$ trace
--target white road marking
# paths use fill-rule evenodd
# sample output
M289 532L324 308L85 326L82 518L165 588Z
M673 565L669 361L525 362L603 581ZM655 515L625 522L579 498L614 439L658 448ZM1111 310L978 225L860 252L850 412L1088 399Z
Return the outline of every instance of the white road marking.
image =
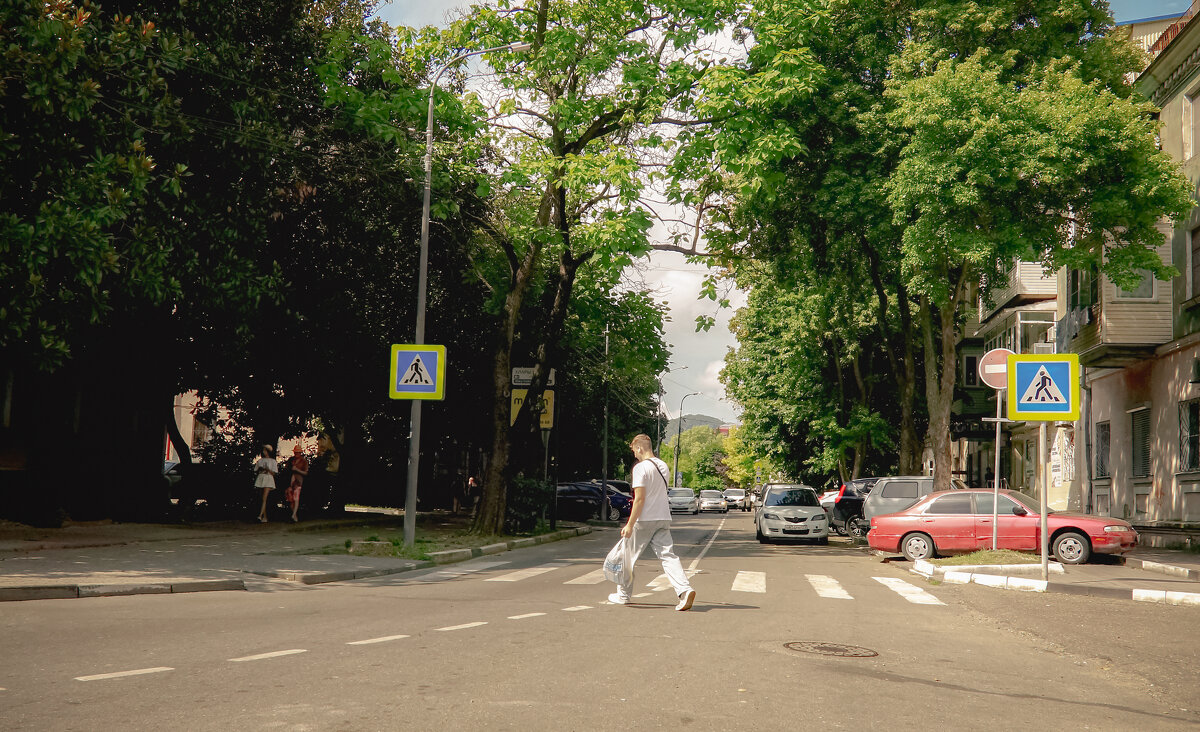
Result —
M766 573L755 571L738 571L731 588L732 591L762 593L766 593Z
M571 580L564 582L564 584L597 584L604 581L604 574L602 568L593 571Z
M487 621L479 621L458 625L434 629L438 631L453 631L467 629L476 627L486 625Z
M564 608L563 609L564 612L572 612L590 609L592 609L593 606L581 605L579 606L575 606Z
M654 592L658 592L672 587L669 579L666 574L659 574L654 580L646 585ZM690 578L700 571L692 568L685 571L685 575Z
M649 596L653 593L648 592L645 592L641 593L635 594L630 597L634 598L640 598Z
M175 670L170 667L154 667L127 671L108 673L76 677L75 680L80 681L92 681L148 674ZM0 689L1 692L6 689Z
M902 596L908 601L916 604L937 605L944 605L944 603L931 594L922 589L897 578L874 577L874 579Z
M441 570L419 578L419 581L429 582L449 580L463 576L510 563L509 561L491 561L489 562L482 562L467 566L461 566L449 569Z
M722 519L718 526L701 552L691 563L688 568L689 576L693 573L701 560L709 550L712 544L715 540L728 518L722 518Z
M520 615L510 616L509 615L508 619L513 620L517 620L535 617L542 616L546 615L546 613L540 612L534 612Z
M516 582L559 569L570 566L569 564L561 563L551 563L553 564L542 565L521 570L500 576L487 578L485 581Z
M356 641L347 642L347 645L364 645L385 642L402 639L410 637L409 635L400 634Z
M286 650L266 653L243 657L228 659L231 662L240 662L260 660L308 652L306 649L290 649Z
M819 596L831 599L845 599L852 600L853 598L840 584L838 581L831 577L823 575L804 575Z

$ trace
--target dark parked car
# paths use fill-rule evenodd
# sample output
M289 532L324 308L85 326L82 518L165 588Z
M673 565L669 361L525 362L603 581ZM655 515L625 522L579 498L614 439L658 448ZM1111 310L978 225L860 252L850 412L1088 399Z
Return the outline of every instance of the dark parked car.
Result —
M603 509L601 483L583 482L558 484L557 489L558 517L568 520L585 521L589 519L600 517ZM610 483L608 487L608 506L606 519L610 521L618 521L629 516L632 503L632 497L618 490Z
M867 496L880 478L873 477L854 479L843 484L834 498L830 517L832 526L839 535L865 539L870 523L863 518L863 505Z

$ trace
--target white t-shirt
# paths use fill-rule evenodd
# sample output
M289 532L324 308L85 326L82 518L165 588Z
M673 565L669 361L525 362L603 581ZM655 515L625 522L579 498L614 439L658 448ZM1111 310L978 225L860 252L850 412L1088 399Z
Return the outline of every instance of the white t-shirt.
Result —
M666 464L659 458L655 457L641 461L634 466L632 474L632 482L635 492L646 491L642 512L638 520L650 521L671 520L671 515L667 492L668 486L666 476L668 472Z

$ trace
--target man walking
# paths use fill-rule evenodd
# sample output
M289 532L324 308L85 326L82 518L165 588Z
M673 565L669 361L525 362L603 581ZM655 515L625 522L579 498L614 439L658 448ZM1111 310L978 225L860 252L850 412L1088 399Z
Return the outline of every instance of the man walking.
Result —
M654 456L651 439L646 434L639 434L632 441L630 446L638 462L633 469L634 499L628 520L621 530L621 537L631 539L633 544L628 561L634 565L647 544L652 546L679 599L676 610L685 611L692 607L696 594L689 582L679 558L673 551L673 543L670 530L671 516L667 494L668 484L666 463ZM631 571L628 586L618 586L618 591L609 595L609 601L615 604L628 604L634 579Z

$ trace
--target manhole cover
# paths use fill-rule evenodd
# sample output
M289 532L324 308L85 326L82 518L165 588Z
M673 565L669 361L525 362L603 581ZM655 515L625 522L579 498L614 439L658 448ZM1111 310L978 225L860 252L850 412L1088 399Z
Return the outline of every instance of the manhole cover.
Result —
M877 652L867 648L835 643L815 641L799 641L786 643L785 647L791 650L828 656L865 658L878 656Z

